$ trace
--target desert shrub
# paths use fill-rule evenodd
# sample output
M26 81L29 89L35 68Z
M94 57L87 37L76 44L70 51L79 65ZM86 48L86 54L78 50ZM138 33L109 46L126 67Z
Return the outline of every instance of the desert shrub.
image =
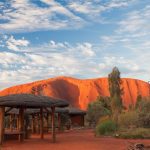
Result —
M139 126L146 128L150 128L150 113L146 113L148 114L142 112L140 113L139 114Z
M101 123L111 119L111 116L107 115L107 116L100 117L99 121L97 122L100 123Z
M99 135L97 136L102 135L109 135L113 133L117 130L117 126L115 122L109 119L110 120L106 120L100 123L96 126L96 135Z
M136 110L139 114L139 124L141 127L150 128L150 97L146 97L144 98L143 98L138 101L137 100L136 106Z
M137 129L132 130L134 129L127 129L124 131L120 131L118 134L120 138L131 139L137 139L150 138L150 129L142 128L135 128Z
M125 112L121 114L120 115L118 120L118 124L120 128L124 128L137 127L139 123L139 117L138 112L134 111L128 111L130 112Z
M109 101L110 103L110 99L107 97L98 97L96 100L96 101L89 103L87 110L87 112L86 119L90 126L93 125L95 126L97 123L100 117L107 116L105 115L110 115L111 113L110 106Z

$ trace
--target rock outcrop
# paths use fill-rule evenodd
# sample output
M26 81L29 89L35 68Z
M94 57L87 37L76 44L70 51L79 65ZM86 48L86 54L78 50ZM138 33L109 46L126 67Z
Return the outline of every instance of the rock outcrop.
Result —
M71 105L85 110L87 107L88 103L95 100L97 96L101 95L102 96L109 96L108 83L108 79L106 78L86 79L78 79L67 77L55 77L57 78L52 78L45 80L38 81L21 85L14 86L0 91L0 96L11 94L26 93L31 93L39 95L45 95L60 98L65 99L69 101ZM139 94L143 96L149 96L150 94L150 85L146 82L140 80L134 79L123 78L122 81L122 85L124 89L123 102L124 106L128 107L129 105L133 105L136 103L136 99Z

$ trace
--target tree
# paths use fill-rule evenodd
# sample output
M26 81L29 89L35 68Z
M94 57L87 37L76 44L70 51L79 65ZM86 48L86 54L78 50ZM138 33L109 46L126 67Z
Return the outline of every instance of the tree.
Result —
M113 116L114 122L115 120L117 124L118 121L118 117L121 112L123 108L122 100L123 88L121 88L122 81L121 81L119 69L116 67L114 67L111 73L108 75L109 89L110 94L111 102L112 118Z
M108 115L112 114L111 113L110 106L110 101L109 97L102 97L98 96L96 100L96 101L89 103L87 110L87 114L86 118L89 123L90 126L93 125L95 126L99 120L101 116L102 117Z
M141 103L143 99L141 95L138 95L136 100L135 109L139 109Z

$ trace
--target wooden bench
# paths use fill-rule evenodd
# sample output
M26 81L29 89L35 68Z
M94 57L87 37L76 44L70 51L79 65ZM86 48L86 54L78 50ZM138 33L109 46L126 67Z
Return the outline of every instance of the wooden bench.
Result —
M19 138L22 134L23 137L24 133L25 132L21 132L16 130L17 131L5 131L4 134L4 140L8 140L19 139Z

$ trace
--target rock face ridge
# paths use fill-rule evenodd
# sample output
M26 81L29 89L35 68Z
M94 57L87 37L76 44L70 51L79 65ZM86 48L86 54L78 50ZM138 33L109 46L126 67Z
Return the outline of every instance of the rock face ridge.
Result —
M68 77L55 77L57 78L52 78L45 80L38 81L30 83L14 86L0 91L0 96L11 94L26 93L30 93L38 95L43 95L55 97L65 99L69 101L72 106L80 108L85 110L87 107L88 103L94 101L99 95L104 96L109 96L108 83L108 79L106 78L86 79L79 79ZM129 105L134 104L136 103L136 99L139 94L143 96L150 96L150 87L149 83L139 80L135 79L123 78L122 81L122 85L124 89L123 102L124 106L128 107Z

